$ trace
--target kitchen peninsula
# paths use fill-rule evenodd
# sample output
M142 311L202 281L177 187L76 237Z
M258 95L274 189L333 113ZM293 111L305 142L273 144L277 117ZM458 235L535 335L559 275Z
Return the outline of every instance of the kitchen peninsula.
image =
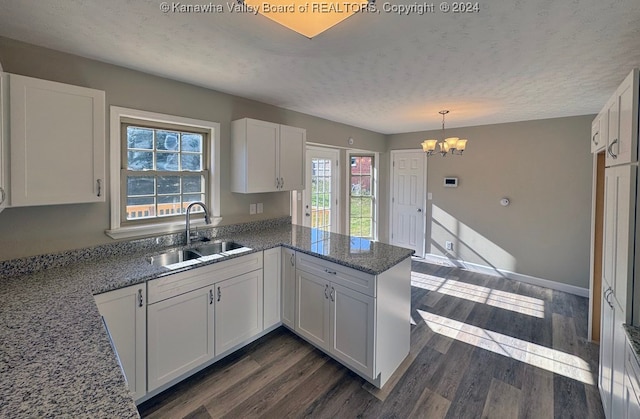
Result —
M171 248L183 248L183 237L177 234L19 260L1 262L0 293L0 369L2 376L0 383L0 416L91 416L138 417L136 405L127 387L94 300L94 295L134 285L145 289L156 280L249 255L282 249L281 297L282 319L259 333L245 344L283 324L351 369L376 385L381 386L409 351L410 263L411 250L292 225L281 220L213 228L212 239L230 239L252 250L229 255L173 271L150 263L148 257ZM363 313L370 319L365 332L353 333L347 328L354 326L353 319ZM318 335L318 318L331 320L330 324L320 324L330 334ZM234 347L220 353L201 369L227 355ZM369 343L364 354L355 343L363 340ZM147 394L147 398L175 383L171 382ZM294 268L292 277L287 278L285 262ZM273 303L266 299L274 296L265 289L265 305ZM321 317L314 310L326 310ZM268 268L264 262L265 282Z

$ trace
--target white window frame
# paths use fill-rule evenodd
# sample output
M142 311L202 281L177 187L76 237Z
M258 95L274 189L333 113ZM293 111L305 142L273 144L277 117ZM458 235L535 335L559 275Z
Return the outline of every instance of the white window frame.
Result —
M379 233L379 179L380 153L363 150L358 150L352 149L346 151L346 159L345 163L346 173L346 179L345 188L347 205L345 205L345 218L346 216L345 228L346 234L350 235L350 205L351 175L350 171L351 157L354 156L372 156L374 160L374 164L372 168L372 191L373 205L372 224L373 236L372 241L378 241Z
M208 185L209 185L208 198L206 204L209 210L213 226L221 221L220 208L220 124L215 122L201 120L115 106L110 106L110 229L104 231L107 235L115 239L137 237L148 235L174 232L183 230L185 226L184 221L161 221L146 224L122 226L121 205L121 168L122 144L121 125L124 119L136 119L151 123L157 123L177 125L202 129L207 133L210 143L208 148L210 161ZM193 225L204 225L204 220L192 220Z

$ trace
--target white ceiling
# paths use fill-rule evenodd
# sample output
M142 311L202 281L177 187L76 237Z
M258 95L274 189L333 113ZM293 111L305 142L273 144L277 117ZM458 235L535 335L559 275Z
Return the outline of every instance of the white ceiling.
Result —
M482 0L479 14L436 13L401 15L382 11L385 4L423 4L411 2L377 0L378 13L358 13L310 41L260 15L228 12L226 0L212 0L224 6L224 13L161 13L159 0L0 0L0 35L261 101L274 105L387 134L440 128L439 109L450 109L446 127L466 126L597 113L632 67L640 67L640 0ZM181 4L208 4L194 0L186 0ZM340 3L344 0L315 0Z

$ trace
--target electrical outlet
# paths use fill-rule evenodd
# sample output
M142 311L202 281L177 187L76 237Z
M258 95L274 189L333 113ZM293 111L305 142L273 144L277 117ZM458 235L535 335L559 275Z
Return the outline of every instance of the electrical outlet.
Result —
M451 251L453 250L453 243L450 241L445 241L445 246L446 250Z
M250 215L255 215L256 213L256 204L250 204L250 206L249 211Z
M257 212L258 214L262 214L263 212L263 203L257 203Z

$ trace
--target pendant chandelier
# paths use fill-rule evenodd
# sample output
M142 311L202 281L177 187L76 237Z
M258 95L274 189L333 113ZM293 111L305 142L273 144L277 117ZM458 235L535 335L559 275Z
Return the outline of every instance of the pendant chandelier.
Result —
M445 115L449 113L449 110L442 110L438 112L442 115L442 141L439 142L435 139L427 139L421 143L423 150L429 157L439 152L443 157L448 154L446 153L462 155L466 147L467 139L461 139L457 137L453 137L445 138ZM436 147L438 147L439 151L436 151Z

